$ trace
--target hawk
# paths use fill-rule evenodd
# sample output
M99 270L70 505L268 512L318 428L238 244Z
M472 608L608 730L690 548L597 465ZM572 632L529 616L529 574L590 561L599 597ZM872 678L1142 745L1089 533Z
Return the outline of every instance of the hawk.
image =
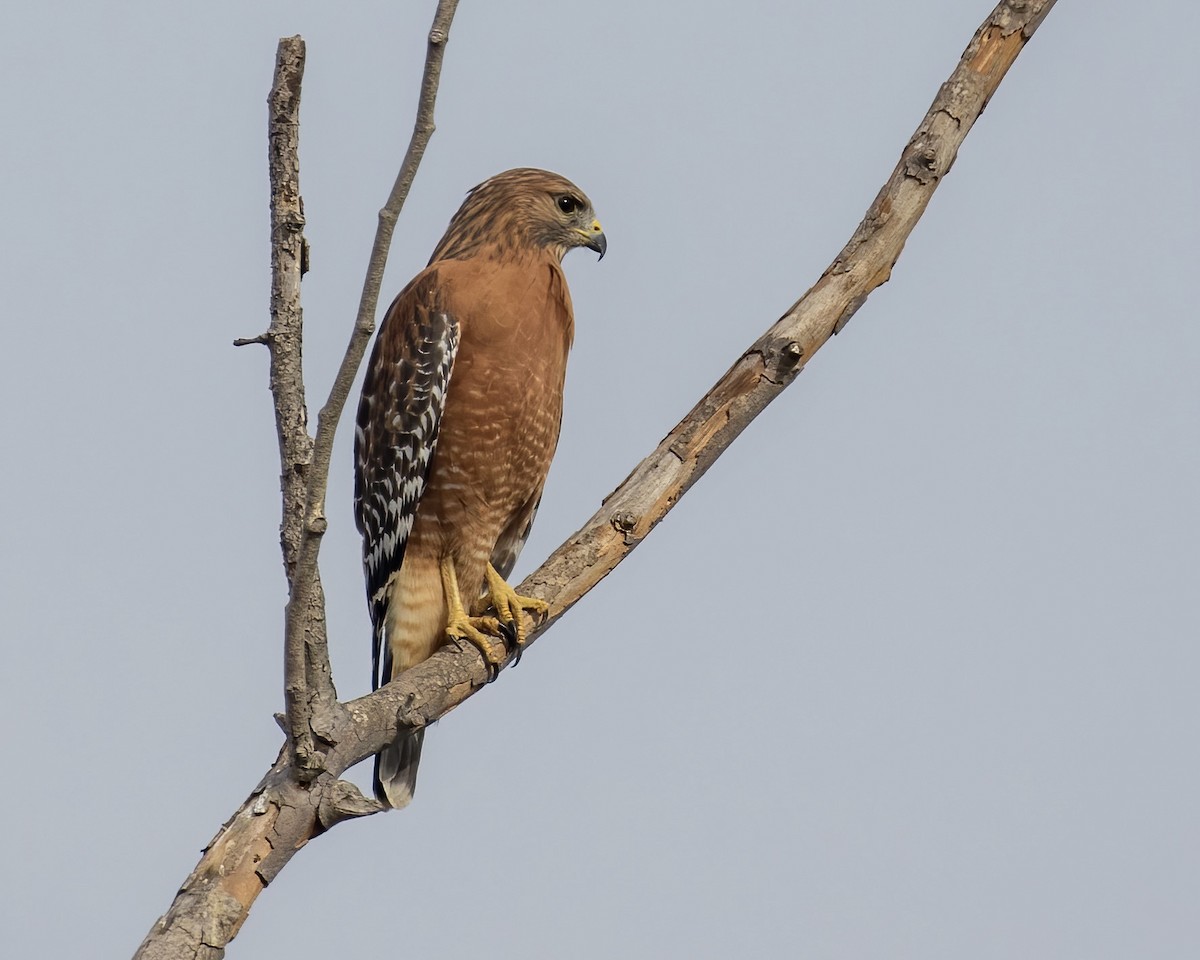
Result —
M559 435L566 363L574 332L572 303L560 261L570 249L583 246L604 256L607 241L587 196L566 178L544 170L521 168L492 177L470 191L423 270L396 296L383 321L369 362L356 418L354 515L362 538L366 589L373 630L373 690L431 656L448 638L472 642L494 669L503 660L495 641L521 649L525 641L524 612L537 621L549 611L544 601L518 595L506 581L529 534ZM374 786L379 801L399 809L412 799L424 730L402 735L376 756Z

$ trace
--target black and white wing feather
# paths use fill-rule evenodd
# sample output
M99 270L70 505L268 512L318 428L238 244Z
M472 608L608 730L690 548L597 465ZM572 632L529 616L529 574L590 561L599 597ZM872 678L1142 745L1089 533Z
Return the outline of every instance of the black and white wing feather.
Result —
M354 506L357 526L363 537L363 560L373 632L373 690L390 678L390 653L383 641L389 581L400 568L432 461L459 338L458 322L441 307L435 269L423 272L393 301L382 324L367 369L356 422Z

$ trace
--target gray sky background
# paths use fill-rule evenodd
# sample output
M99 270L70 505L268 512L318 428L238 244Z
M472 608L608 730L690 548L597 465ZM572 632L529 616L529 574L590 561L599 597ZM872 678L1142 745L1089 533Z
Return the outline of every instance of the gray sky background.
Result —
M1196 4L1096 2L1055 8L978 123L887 283L629 560L496 684L432 730L411 810L342 826L300 853L256 905L230 957L550 957L1179 957L1200 955L1198 611L1200 338L1192 292L1198 243ZM0 678L8 735L0 871L8 956L128 956L278 749L283 582L278 552L277 458L262 349L229 346L266 328L269 279L264 109L277 37L299 31L309 43L302 118L302 180L314 266L304 285L310 401L323 400L350 328L376 219L409 136L432 3L11 4L0 32L0 136L4 547L0 555L6 662ZM421 266L468 187L512 165L541 165L567 174L592 196L611 243L608 258L568 257L578 327L562 442L522 575L572 532L743 350L815 280L857 223L991 2L462 3L447 54L435 136L396 235L383 302ZM341 431L322 558L337 688L347 698L369 689L369 634L351 506L350 430Z

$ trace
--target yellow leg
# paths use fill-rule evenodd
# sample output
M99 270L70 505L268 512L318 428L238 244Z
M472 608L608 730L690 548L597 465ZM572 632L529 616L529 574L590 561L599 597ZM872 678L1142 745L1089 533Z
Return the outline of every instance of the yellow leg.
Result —
M549 612L549 605L540 599L519 595L489 563L485 574L487 589L485 597L486 603L494 609L501 625L507 627L516 645L519 654L525 643L525 629L522 613L528 612L536 625L545 619Z
M500 624L496 617L484 616L470 617L463 605L452 560L448 557L442 559L440 567L448 611L446 634L453 640L466 640L478 649L489 666L492 680L505 658L506 651L498 636Z

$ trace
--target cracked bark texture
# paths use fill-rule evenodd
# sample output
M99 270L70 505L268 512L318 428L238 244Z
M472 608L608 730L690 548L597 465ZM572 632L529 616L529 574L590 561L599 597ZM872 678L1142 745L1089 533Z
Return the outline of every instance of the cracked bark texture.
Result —
M1025 44L1055 1L999 3L977 32L903 151L898 164L844 248L811 288L732 364L731 368L607 499L598 512L517 588L550 603L550 619L529 634L534 641L636 547L739 434L802 370L819 349L850 320L873 290L884 283L940 181L952 167L959 147ZM142 958L222 957L256 898L300 848L341 820L378 812L380 807L338 776L391 741L399 729L424 726L449 712L483 686L488 672L475 648L447 648L378 691L345 704L333 703L325 715L323 768L307 781L297 774L286 746L261 782L211 841L166 915L157 922L136 955Z

